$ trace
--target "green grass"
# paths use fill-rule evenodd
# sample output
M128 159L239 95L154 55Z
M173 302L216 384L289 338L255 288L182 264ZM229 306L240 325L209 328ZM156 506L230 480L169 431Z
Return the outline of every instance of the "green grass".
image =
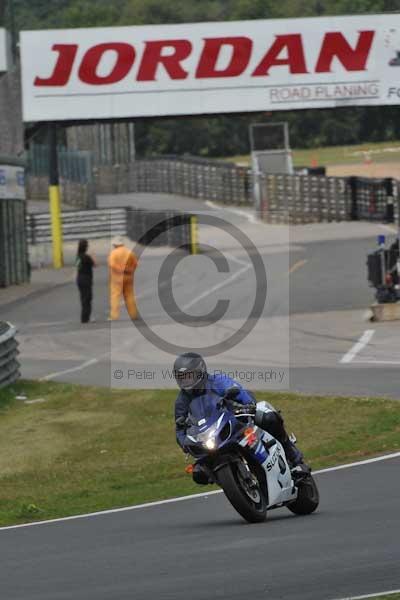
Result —
M371 151L371 157L374 162L388 162L400 160L400 142L381 142L377 143L366 143L358 145L348 146L336 146L320 148L306 149L293 149L293 160L295 166L311 166L315 160L318 165L353 164L363 163L364 159L363 152ZM245 164L249 164L250 160L249 155L242 155L227 158L223 160L226 160Z
M176 391L126 391L52 383L21 382L12 388L0 392L0 525L4 525L76 514L205 491L195 485L184 471L185 459L175 442L173 413ZM256 397L268 400L283 410L289 430L294 430L299 440L299 444L314 468L338 464L400 449L400 403L388 400L323 397L276 393L259 393ZM23 390L30 400L41 399L45 401L28 405L14 397Z
M373 599L376 600L400 600L400 593L396 593L396 594L383 595L379 595L371 597L371 600Z

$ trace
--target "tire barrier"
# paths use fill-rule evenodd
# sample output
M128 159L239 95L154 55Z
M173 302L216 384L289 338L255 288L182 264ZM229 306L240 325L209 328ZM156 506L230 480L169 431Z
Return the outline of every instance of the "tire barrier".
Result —
M20 365L17 359L18 353L18 343L15 338L16 332L16 328L9 323L0 321L0 389L15 382L20 376Z
M250 168L222 161L191 157L162 156L157 158L151 159L136 160L129 164L125 164L109 166L103 165L95 168L95 174L96 190L98 194L134 193L138 192L151 193L167 193L237 205L249 205L253 203L252 176Z
M322 175L296 175L270 175L260 176L258 180L261 197L261 212L263 220L270 223L300 224L326 222L360 220L394 222L398 216L398 206L400 197L396 179L378 179L355 177L326 177Z

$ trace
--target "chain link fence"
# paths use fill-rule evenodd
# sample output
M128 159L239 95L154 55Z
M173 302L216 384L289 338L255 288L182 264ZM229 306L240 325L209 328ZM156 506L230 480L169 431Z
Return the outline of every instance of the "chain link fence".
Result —
M74 151L59 147L58 153L61 193L63 202L74 207L85 209L96 208L96 193L93 172L92 153L88 151ZM43 145L32 144L27 153L27 197L31 200L44 200L48 199L49 150L47 146Z

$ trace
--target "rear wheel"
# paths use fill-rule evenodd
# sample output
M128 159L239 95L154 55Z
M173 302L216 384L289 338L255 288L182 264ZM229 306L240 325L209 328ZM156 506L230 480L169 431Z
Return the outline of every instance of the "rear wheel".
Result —
M310 514L316 510L319 504L319 492L316 484L311 474L298 484L298 494L297 499L287 505L287 508L292 512L299 515L305 515Z
M267 502L256 475L250 471L243 461L236 461L238 462L229 463L220 468L217 473L217 477L218 481L230 503L245 520L252 523L265 521L267 514Z

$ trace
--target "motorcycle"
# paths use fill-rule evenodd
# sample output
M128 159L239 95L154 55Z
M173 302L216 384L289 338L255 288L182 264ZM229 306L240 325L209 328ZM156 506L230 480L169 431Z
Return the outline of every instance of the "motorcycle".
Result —
M311 473L291 471L282 445L278 440L258 426L262 421L262 416L268 408L267 402L258 402L253 409L235 402L235 397L240 392L239 388L230 388L223 398L213 393L197 397L192 400L188 417L178 419L177 424L186 430L185 448L196 460L196 482L201 483L216 483L221 487L230 503L243 518L251 523L264 521L269 510L285 506L292 512L299 515L311 514L319 505L319 492ZM193 471L193 464L187 471Z

